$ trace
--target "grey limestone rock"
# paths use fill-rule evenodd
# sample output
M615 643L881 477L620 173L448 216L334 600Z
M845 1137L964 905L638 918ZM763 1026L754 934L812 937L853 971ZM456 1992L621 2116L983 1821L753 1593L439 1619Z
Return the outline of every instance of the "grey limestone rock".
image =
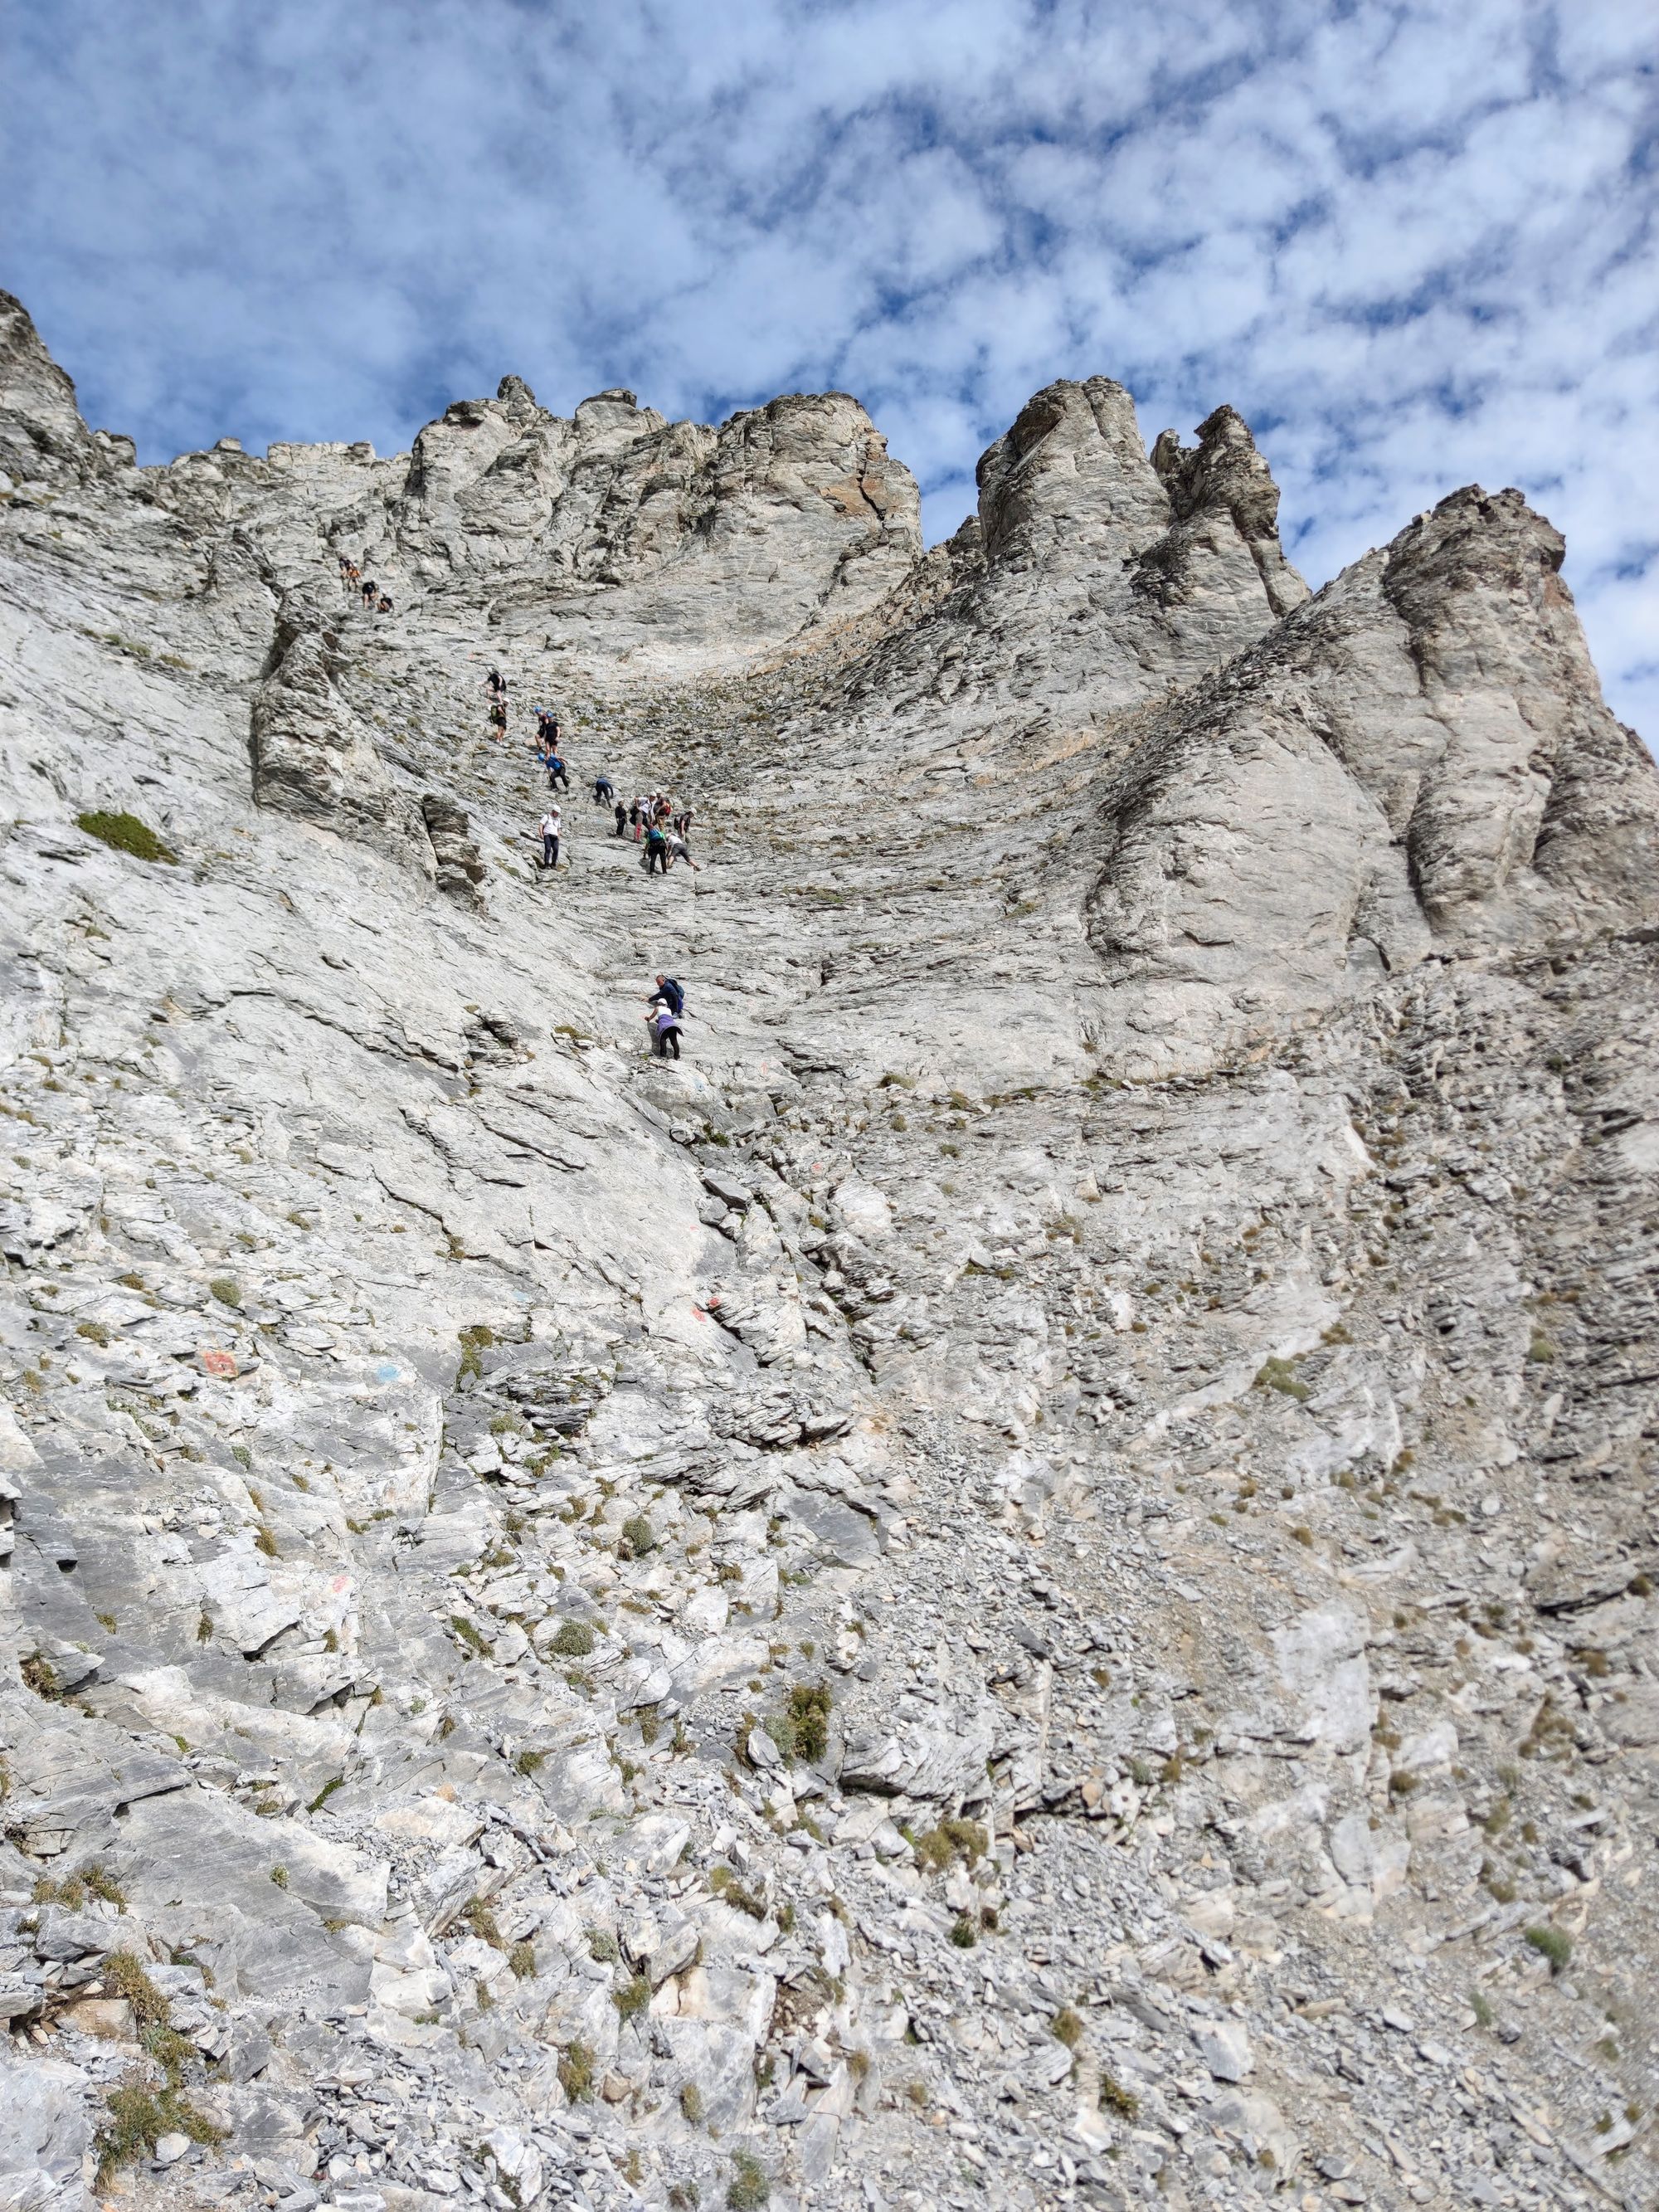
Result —
M846 394L789 395L714 427L669 422L619 388L553 415L519 376L447 409L407 453L229 441L155 468L88 429L21 307L0 301L0 2201L79 2212L116 2092L137 2094L136 2205L716 2203L1641 2203L1650 2198L1656 1757L1659 1082L1652 761L1603 708L1547 524L1512 492L1457 491L1310 598L1283 556L1268 463L1231 408L1146 451L1127 392L1103 377L1048 386L983 458L978 516L924 554L914 483ZM650 875L586 781L690 802L691 866ZM535 870L534 705L562 717L567 869ZM651 1059L644 1000L661 972L687 990L681 1060ZM342 586L339 556L366 563L392 612ZM507 680L507 741L484 726L489 669Z

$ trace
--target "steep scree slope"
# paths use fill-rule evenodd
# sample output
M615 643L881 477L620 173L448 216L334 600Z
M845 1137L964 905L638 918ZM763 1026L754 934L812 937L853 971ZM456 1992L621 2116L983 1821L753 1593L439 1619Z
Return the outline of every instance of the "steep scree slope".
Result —
M1103 378L1039 392L981 463L979 518L923 555L913 483L850 398L792 397L714 429L667 422L613 391L556 419L513 377L383 460L364 446L215 451L140 470L127 441L88 430L20 307L0 301L0 730L4 730L0 1542L0 2202L76 2212L101 2160L141 2205L957 2205L1645 2203L1650 2199L1659 1639L1656 1633L1656 777L1601 705L1547 526L1512 493L1458 492L1311 599L1279 550L1272 478L1231 409L1146 452L1127 393ZM690 795L700 870L647 880L580 780ZM530 702L561 708L574 775L565 871L534 870ZM685 1061L647 1059L641 997L661 967L690 987ZM397 611L371 617L338 586L337 553L363 554ZM487 740L482 677L510 678L512 742Z

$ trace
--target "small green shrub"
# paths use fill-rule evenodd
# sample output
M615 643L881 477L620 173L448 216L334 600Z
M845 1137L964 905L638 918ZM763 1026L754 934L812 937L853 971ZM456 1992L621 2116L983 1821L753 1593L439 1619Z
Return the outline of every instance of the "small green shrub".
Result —
M623 2021L631 2019L644 2012L649 2006L651 1993L649 1983L643 1974L635 1974L620 1987L612 1990L612 2002Z
M1292 1362L1283 1358L1271 1357L1260 1369L1254 1379L1254 1387L1272 1389L1301 1402L1308 1400L1311 1395L1310 1388L1295 1376Z
M595 1645L594 1631L586 1621L568 1619L562 1624L552 1641L551 1648L554 1653L562 1657L582 1657L592 1654Z
M578 2039L564 2047L557 2064L558 2078L568 2099L573 2103L581 2102L592 2095L594 2085L595 2055L591 2046Z
M100 1972L106 1989L126 2000L140 2028L151 2025L168 2023L169 2006L135 1953L124 1950L110 1954Z
M482 1352L494 1345L495 1339L493 1330L487 1325L480 1323L462 1329L458 1334L462 1350L456 1376L457 1387L465 1379L479 1379L483 1373Z
M791 1691L783 1711L768 1717L764 1725L785 1759L793 1762L797 1757L811 1763L823 1758L828 1747L828 1723L833 1696L826 1683L796 1686Z
M125 1911L127 1903L126 1893L118 1882L102 1868L95 1865L59 1881L43 1875L35 1880L31 1894L35 1904L58 1903L71 1910L80 1910L89 1895L113 1904ZM132 1954L120 1954L125 1959Z
M538 1968L533 1944L527 1941L520 1941L514 1944L507 1954L509 1967L516 1978L521 1980L533 1978Z
M968 1915L959 1915L950 1930L950 1940L955 1947L963 1949L974 1948L978 1942L979 1931L976 1924Z
M489 1650L487 1642L473 1624L464 1616L456 1614L450 1617L450 1625L456 1636L465 1647L475 1655L483 1656Z
M972 1868L989 1848L989 1836L983 1826L964 1818L951 1817L915 1839L913 1847L919 1863L928 1871L944 1872L960 1856Z
M210 1294L222 1304L232 1309L240 1308L241 1294L239 1284L234 1278L220 1277L210 1279L208 1285Z
M767 1907L763 1899L739 1881L731 1868L718 1863L709 1869L708 1880L710 1891L727 1905L757 1921L766 1918Z
M623 1526L622 1534L635 1557L642 1557L654 1548L656 1540L649 1521L643 1515L636 1515L627 1520Z
M223 2141L222 2134L172 2085L158 2089L139 2081L131 2080L107 2093L107 2119L95 2138L94 2148L97 2164L96 2185L102 2191L119 2171L143 2153L153 2155L160 2136L170 2133L182 2134L193 2142L210 2145Z
M1126 2121L1133 2123L1139 2115L1139 2100L1133 2093L1125 2088L1109 2074L1103 2072L1100 2077L1099 2095L1101 2103Z
M1561 1973L1572 1956L1572 1941L1565 1930L1553 1924L1546 1923L1527 1928L1524 1932L1526 1942L1547 1960L1553 1975Z
M1075 2051L1082 2041L1085 2032L1085 2025L1079 2014L1072 2007L1061 2008L1050 2022L1050 2033L1069 2049Z
M681 2088L678 2100L683 2114L689 2124L694 2126L700 2124L704 2116L705 2101L700 2088L695 2082L688 2081Z
M176 865L177 856L145 823L130 812L94 810L77 814L76 827L112 848L148 862Z
M460 1917L465 1921L473 1935L496 1949L504 1951L506 1945L492 1908L485 1899L474 1896L461 1908Z
M753 2154L745 2151L738 2151L733 2157L733 2173L726 2195L729 2212L758 2212L770 2202L770 2180L766 2170Z

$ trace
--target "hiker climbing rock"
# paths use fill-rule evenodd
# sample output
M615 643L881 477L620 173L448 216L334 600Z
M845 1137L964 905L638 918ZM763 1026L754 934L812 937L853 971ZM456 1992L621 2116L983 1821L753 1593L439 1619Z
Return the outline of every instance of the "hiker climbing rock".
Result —
M670 864L667 834L660 823L653 820L646 834L642 862L647 874L659 872L665 875Z
M595 778L593 785L593 802L596 805L610 804L614 799L614 788L607 775L601 774Z
M550 790L558 784L569 792L568 772L565 763L556 750L550 750L546 757L545 767Z
M550 805L541 818L538 826L542 842L542 866L550 870L556 869L558 863L562 823L562 809L556 805Z
M675 1010L665 1003L654 1002L647 1007L645 1018L652 1035L653 1056L664 1060L671 1055L678 1061L680 1057L680 1019Z
M653 1056L680 1058L680 1029L684 1009L684 994L682 985L672 976L659 973L654 988L647 998L646 1019L652 1034Z

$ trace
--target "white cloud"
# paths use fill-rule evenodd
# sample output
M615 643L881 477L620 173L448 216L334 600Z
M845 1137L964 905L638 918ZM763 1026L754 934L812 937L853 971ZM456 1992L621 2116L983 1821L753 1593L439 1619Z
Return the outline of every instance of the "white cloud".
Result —
M214 439L368 435L390 450L450 398L518 370L556 407L619 380L672 414L709 415L788 389L835 385L857 391L925 483L934 535L970 504L974 460L1035 388L1057 375L1109 373L1136 391L1146 430L1191 426L1224 398L1256 422L1284 489L1286 534L1316 581L1461 482L1520 483L1569 536L1571 574L1616 704L1659 733L1656 532L1632 486L1651 483L1659 456L1650 25L1626 0L1409 0L1335 11L1322 0L1181 0L1133 9L1079 0L728 0L718 11L635 0L579 10L550 0L446 0L390 15L320 0L182 0L167 10L85 0L71 9L24 11L9 51L9 284L27 301L95 420L133 430L149 458Z

